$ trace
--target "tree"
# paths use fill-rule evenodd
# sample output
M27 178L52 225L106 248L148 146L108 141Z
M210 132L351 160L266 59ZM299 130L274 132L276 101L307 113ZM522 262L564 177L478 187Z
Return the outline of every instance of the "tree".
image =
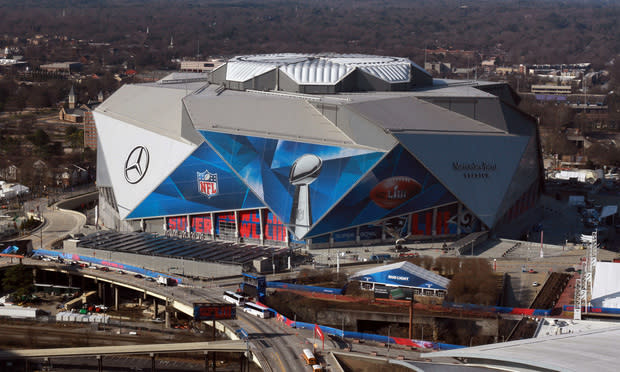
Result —
M550 154L569 155L573 155L577 154L578 148L573 142L569 141L563 133L557 132L543 137L542 139L544 150L545 152Z
M77 148L82 147L84 140L84 136L83 129L78 128L78 126L68 126L65 130L65 138L72 148Z
M448 287L447 300L460 303L471 303L485 305L494 305L497 299L497 279L491 268L491 266L487 260L478 258L463 259L460 265L460 269L453 277Z
M8 268L5 272L4 277L2 280L2 286L4 291L12 292L17 299L21 299L30 295L34 292L33 277L32 270L21 264L19 264Z
M34 133L27 136L27 139L34 145L40 148L45 146L50 143L50 138L48 134L44 130L39 128Z

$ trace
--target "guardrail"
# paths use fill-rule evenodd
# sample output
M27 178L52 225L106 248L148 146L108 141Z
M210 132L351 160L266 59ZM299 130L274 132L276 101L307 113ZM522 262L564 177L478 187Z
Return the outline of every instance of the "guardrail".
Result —
M119 270L129 271L135 273L155 278L162 276L174 279L177 283L181 284L183 280L182 278L169 275L130 265L110 261L98 258L69 253L38 249L33 249L33 254L36 255L59 257L66 260L73 261L80 261L107 267Z
M584 305L582 308L582 314L586 313L607 314L620 314L620 308L616 308L594 307L590 307L592 306L587 307L587 309ZM574 312L574 305L564 305L563 307L563 311L568 312Z
M536 309L522 308L508 307L496 306L488 306L472 304L460 304L444 301L443 306L449 308L468 310L487 312L495 313L499 313L520 315L541 316L547 316L551 315L551 310Z
M322 287L311 286L295 284L282 282L269 282L269 280L266 284L267 288L273 288L304 291L319 293L334 294L343 295L343 289Z

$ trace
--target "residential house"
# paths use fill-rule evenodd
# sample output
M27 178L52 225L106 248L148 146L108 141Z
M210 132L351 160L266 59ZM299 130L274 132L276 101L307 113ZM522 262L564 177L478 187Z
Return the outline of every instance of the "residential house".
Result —
M19 167L18 167L14 164L10 164L6 167L0 169L0 179L7 181L17 181L19 174Z

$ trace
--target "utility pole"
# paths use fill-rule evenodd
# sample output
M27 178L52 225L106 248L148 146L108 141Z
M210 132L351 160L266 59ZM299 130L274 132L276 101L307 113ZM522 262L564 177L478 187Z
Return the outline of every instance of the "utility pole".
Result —
M413 288L411 294L411 299L409 309L409 330L408 337L409 339L413 339L413 322L414 302L414 293Z
M390 342L391 338L390 337L390 333L391 325L389 325L388 328L388 343L387 358L389 361L390 346Z

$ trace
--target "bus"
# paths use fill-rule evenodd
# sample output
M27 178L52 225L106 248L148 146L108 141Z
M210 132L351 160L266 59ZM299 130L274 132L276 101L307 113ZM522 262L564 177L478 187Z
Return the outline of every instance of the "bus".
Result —
M227 302L232 303L238 306L244 306L246 302L246 298L242 295L235 293L231 291L225 291L223 297L223 299Z
M248 313L259 317L264 319L269 318L270 318L272 314L270 310L266 307L252 302L249 302L245 303L243 311Z
M321 365L315 364L313 365L312 366L312 371L315 372L323 372L323 369Z
M316 359L314 355L310 349L303 349L303 356L307 364L312 366L316 364Z
M370 260L371 261L383 261L392 259L390 254L374 254L376 255L371 255Z

